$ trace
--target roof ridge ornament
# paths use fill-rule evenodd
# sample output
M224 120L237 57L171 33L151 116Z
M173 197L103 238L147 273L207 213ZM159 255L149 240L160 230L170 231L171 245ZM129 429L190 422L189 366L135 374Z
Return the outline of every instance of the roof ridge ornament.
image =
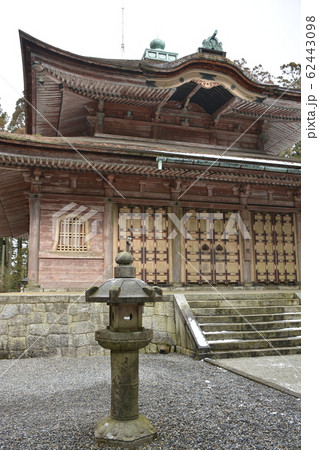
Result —
M178 53L170 52L169 52L163 49L165 49L165 42L161 39L157 38L152 40L150 44L150 48L145 49L142 59L151 59L160 61L165 62L169 62L174 61L178 58Z
M207 52L221 55L222 56L226 56L226 52L223 51L222 43L218 40L216 36L217 36L218 30L214 30L216 31L210 36L202 41L202 47L197 50L200 52Z

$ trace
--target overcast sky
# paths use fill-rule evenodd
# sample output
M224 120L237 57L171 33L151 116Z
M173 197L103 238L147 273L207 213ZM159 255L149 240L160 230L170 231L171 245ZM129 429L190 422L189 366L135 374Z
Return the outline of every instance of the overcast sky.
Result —
M274 75L279 75L281 64L300 61L300 0L225 0L221 1L209 0L194 1L180 0L162 0L158 3L147 0L101 0L79 1L58 0L47 2L40 0L16 0L1 2L1 28L0 103L3 109L11 115L14 110L16 100L22 95L23 85L20 44L18 33L19 29L49 44L77 54L105 58L121 58L122 28L122 9L124 5L124 39L125 49L123 57L127 59L140 59L153 38L158 37L166 41L166 50L178 53L180 57L196 52L203 40L218 30L217 36L230 59L245 58L250 67L260 64Z

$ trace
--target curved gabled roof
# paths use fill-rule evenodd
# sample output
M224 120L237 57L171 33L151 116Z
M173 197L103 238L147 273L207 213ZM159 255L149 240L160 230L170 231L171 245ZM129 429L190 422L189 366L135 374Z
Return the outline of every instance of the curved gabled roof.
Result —
M96 109L100 100L111 105L119 104L126 105L128 110L131 106L146 108L151 111L149 121L155 121L154 116L169 102L174 102L186 110L188 105L196 105L211 121L204 127L211 127L215 119L220 117L237 120L256 121L259 117L267 124L261 125L265 152L277 154L300 139L300 91L262 84L251 80L227 58L216 54L200 52L169 62L163 62L149 59L141 60L106 59L81 56L56 48L20 31L25 87L27 133L51 136L62 134L66 136L82 135L86 127L87 118L91 110Z

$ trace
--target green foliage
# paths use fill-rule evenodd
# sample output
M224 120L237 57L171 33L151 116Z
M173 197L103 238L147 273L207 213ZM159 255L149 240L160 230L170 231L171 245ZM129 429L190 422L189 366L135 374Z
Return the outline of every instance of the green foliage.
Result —
M281 153L280 156L282 156L288 158L293 158L301 160L301 141L300 141L295 144Z
M282 74L278 77L277 78L277 84L278 84L283 87L287 87L297 89L301 89L301 64L292 62L288 63L290 64L285 64L280 67L281 71L282 69Z
M274 84L291 89L301 89L301 64L293 62L287 64L283 64L280 68L282 73L277 77L272 76L269 72L264 70L261 64L251 69L247 66L247 61L243 58L240 60L234 60L235 65L241 69L247 77L257 82L261 82L267 84ZM301 142L297 142L292 146L281 153L280 156L288 158L301 159Z
M9 117L7 113L2 111L1 103L0 105L0 131L4 131L6 128L7 123L9 119Z
M262 65L260 64L256 66L251 69L247 66L247 61L243 58L240 60L235 60L234 64L242 70L247 77L254 81L259 82L266 84L274 84L278 85L282 87L287 87L297 89L301 89L301 66L299 63L291 62L280 66L281 74L277 78L264 69Z
M9 124L8 125L7 129L8 131L13 133L24 134L25 132L25 99L22 97L16 101L16 107Z
M251 69L247 66L247 61L243 58L240 60L236 60L235 59L234 64L242 70L247 77L254 81L255 81L267 84L275 84L275 77L272 76L269 72L265 70L261 64L260 64L256 66Z
M21 290L21 280L27 276L28 256L27 239L21 238L0 238L0 292L12 292Z

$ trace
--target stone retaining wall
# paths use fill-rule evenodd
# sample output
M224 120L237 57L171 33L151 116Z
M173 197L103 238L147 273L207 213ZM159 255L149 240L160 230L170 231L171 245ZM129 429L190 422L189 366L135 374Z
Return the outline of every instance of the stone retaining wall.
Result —
M50 293L23 293L19 294L0 294L0 358L36 357L55 356L73 356L78 357L96 355L102 355L109 351L99 347L94 338L94 334L97 329L105 328L108 324L108 305L100 303L86 303L84 294ZM143 325L154 330L154 339L142 352L152 353L174 351L176 338L173 300L168 302L145 305Z

